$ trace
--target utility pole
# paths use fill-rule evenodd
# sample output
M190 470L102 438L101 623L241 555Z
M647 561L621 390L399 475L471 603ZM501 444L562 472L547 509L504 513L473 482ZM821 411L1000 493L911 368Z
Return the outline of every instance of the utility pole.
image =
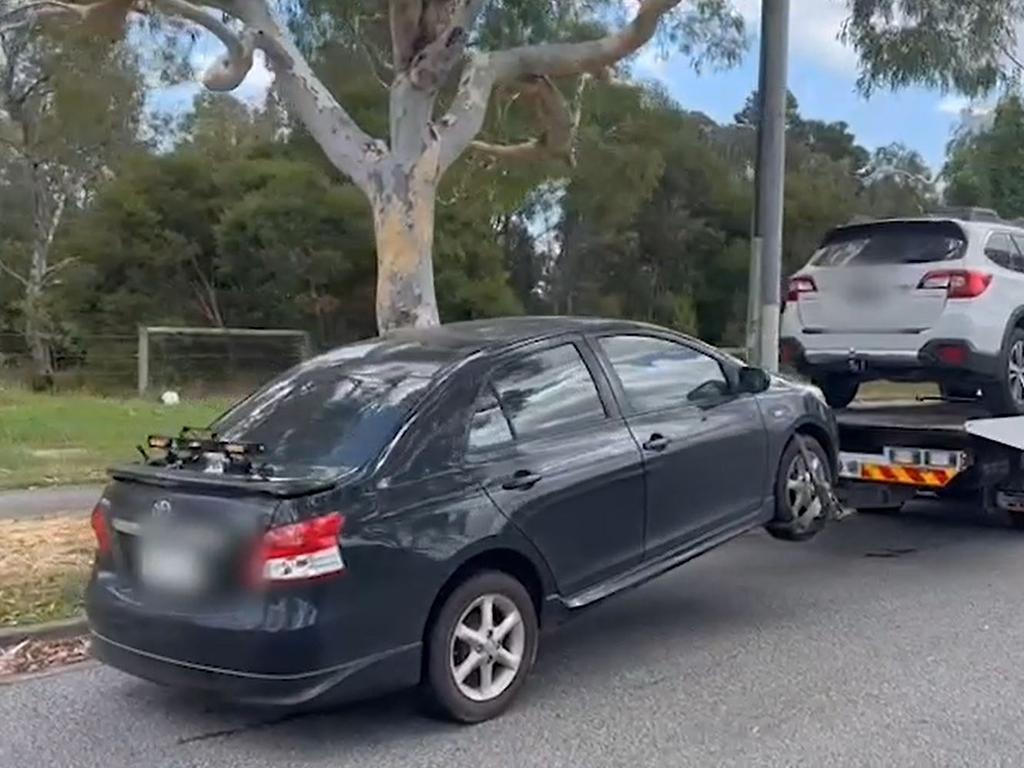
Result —
M773 372L778 370L779 334L785 158L788 47L790 0L762 0L761 47L758 96L759 108L757 163L755 181L756 194L753 225L750 294L748 298L748 332L753 354L751 362Z

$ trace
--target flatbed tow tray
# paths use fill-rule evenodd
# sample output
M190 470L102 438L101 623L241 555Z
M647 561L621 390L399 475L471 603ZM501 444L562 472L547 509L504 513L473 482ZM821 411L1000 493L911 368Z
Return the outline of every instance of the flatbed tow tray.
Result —
M953 486L992 489L1023 467L1021 447L1012 444L1001 434L1016 430L1018 421L1024 431L1024 417L1020 417L1012 424L1003 419L993 419L979 404L936 401L897 402L861 404L836 413L840 431L840 493L845 502L883 488L898 489L897 496L920 491L939 491Z

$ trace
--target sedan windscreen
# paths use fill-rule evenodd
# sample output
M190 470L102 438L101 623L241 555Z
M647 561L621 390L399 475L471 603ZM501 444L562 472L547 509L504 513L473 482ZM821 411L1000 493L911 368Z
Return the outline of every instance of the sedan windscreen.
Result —
M221 440L261 443L266 447L262 458L274 465L331 469L360 467L377 457L396 432L429 383L429 379L419 377L375 378L362 372L347 373L333 367L304 370L277 380L238 405L211 426Z
M960 227L951 222L935 221L913 221L909 222L883 222L839 228L830 233L811 261L813 266L829 267L895 265L938 262L960 258L967 241Z

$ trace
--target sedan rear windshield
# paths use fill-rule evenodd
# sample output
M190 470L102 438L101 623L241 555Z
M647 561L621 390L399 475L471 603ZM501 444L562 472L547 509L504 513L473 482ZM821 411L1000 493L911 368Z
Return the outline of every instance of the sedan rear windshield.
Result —
M929 263L961 258L967 240L962 229L953 222L926 222L885 222L839 228L830 233L811 261L811 265L826 267L889 265Z
M327 470L361 467L376 458L393 437L429 384L429 379L415 376L376 378L369 372L347 372L335 366L300 370L276 380L236 406L210 426L221 440L260 443L266 447L262 458L272 465Z

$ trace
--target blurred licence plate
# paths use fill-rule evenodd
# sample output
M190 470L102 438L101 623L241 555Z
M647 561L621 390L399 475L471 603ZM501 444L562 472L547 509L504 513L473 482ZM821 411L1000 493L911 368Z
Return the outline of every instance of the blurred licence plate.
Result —
M144 542L140 548L140 577L146 586L163 591L194 594L204 589L208 582L205 565L196 552L175 542L161 541Z

